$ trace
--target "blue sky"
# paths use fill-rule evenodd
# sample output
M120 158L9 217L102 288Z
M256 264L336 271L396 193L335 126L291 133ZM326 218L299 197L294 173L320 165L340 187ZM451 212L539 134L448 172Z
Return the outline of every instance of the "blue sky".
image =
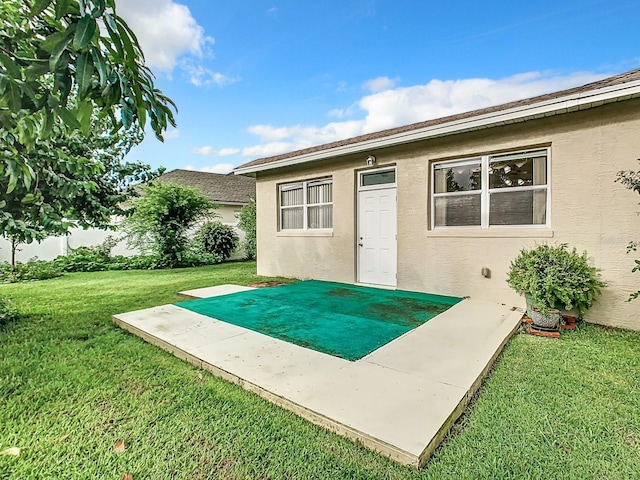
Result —
M163 144L150 135L130 153L129 159L145 161L155 167L184 168L224 173L250 160L370 132L563 89L640 67L638 32L640 4L637 0L603 1L498 1L324 0L320 2L239 0L222 2L207 0L117 0L118 11L136 32L160 88L178 104L177 129L169 131Z

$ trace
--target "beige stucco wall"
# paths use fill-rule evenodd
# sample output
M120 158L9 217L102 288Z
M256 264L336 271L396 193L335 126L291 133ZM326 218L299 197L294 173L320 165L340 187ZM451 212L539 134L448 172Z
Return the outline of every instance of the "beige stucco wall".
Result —
M242 208L242 205L220 205L218 209L215 210L215 213L220 217L215 219L225 224L234 226L238 224L238 220L236 216Z
M640 239L639 196L614 181L616 172L622 169L638 170L640 153L640 100L631 100L584 111L433 140L399 148L390 148L318 163L311 167L296 167L259 174L257 180L258 216L258 273L352 283L356 281L356 192L355 171L364 167L367 154L375 154L379 166L395 164L397 168L398 202L398 288L457 296L470 296L512 305L523 305L523 300L506 285L506 273L510 262L522 247L544 242L566 243L588 252L594 265L602 269L603 279L609 284L598 302L587 314L587 321L640 330L640 301L626 302L629 294L640 287L640 274L631 274L634 256L626 254L626 245L633 239ZM433 231L429 230L429 167L431 161L549 145L551 154L551 229L521 229L495 230ZM332 174L334 183L334 226L332 236L285 236L277 230L277 184L283 182L315 178ZM482 266L491 269L491 278L484 278L480 273Z

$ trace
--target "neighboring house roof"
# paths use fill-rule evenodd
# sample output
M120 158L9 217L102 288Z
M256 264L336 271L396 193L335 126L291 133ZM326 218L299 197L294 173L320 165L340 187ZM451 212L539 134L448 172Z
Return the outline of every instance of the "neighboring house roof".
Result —
M640 69L637 69L582 86L486 108L417 123L363 135L266 158L261 158L242 165L233 171L237 174L255 174L256 172L334 157L449 135L503 125L595 107L608 103L640 97Z
M220 174L189 170L176 169L165 173L159 177L159 180L183 185L193 187L199 190L210 199L218 203L225 204L247 204L250 197L255 197L255 179L247 176L228 174Z

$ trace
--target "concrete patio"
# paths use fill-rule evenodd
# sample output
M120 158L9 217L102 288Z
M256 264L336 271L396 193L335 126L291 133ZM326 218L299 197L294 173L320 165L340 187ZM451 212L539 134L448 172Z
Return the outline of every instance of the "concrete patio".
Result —
M115 323L145 340L196 366L239 385L317 424L353 440L398 462L417 467L424 465L467 405L502 348L520 324L523 310L473 299L465 299L445 312L354 362L311 350L171 305L167 305L112 316ZM191 298L202 298L239 292L250 288L234 285L223 285L180 293Z

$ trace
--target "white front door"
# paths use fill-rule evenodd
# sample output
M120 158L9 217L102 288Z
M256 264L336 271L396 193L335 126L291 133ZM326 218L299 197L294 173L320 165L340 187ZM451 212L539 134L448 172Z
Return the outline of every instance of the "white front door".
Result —
M391 286L396 286L397 258L397 226L396 222L397 210L396 186L384 188L362 190L358 192L358 232L357 236L358 262L358 281L364 283Z

